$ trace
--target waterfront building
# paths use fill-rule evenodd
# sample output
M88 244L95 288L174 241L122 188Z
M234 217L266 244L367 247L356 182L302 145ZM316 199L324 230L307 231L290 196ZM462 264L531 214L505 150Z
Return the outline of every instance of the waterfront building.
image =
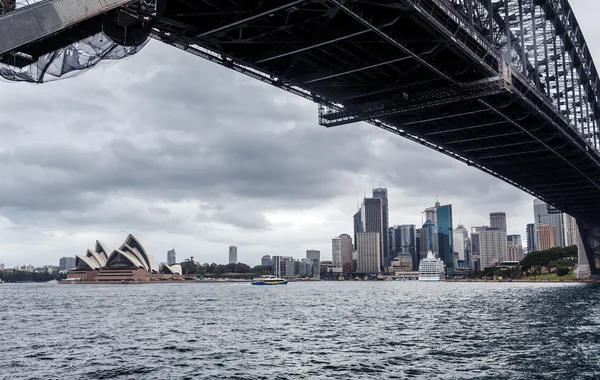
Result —
M382 233L381 237L382 243L382 256L383 258L382 265L389 266L393 257L393 256L389 250L388 232L389 224L389 216L388 197L388 193L386 188L377 188L372 190L373 198L376 199L381 199L382 215Z
M534 235L536 250L542 250L541 246L537 242L538 233L537 235L538 225L549 225L555 227L555 246L564 247L565 243L564 239L565 235L564 230L564 218L563 213L556 211L553 207L538 199L534 199L534 223L536 232Z
M76 267L76 258L74 257L61 257L59 261L59 269L62 270L67 270L72 269Z
M535 240L536 240L534 237L536 233L535 230L535 224L531 223L532 224L527 224L526 228L527 248L527 252L532 252L536 250L535 244Z
M480 227L474 227L472 230L472 238L473 254L478 253L479 259L479 265L482 270L493 265L497 262L504 261L507 254L507 242L506 231L485 226ZM477 247L473 246L473 241L477 241Z
M263 255L261 259L261 266L268 267L268 266L272 266L272 262L271 257L270 255Z
M357 269L357 273L380 273L382 264L381 261L381 252L380 250L381 246L380 242L381 240L378 232L366 232L357 234L357 248L358 246Z
M313 278L318 279L320 278L320 264L321 260L320 255L320 251L316 250L307 250L306 253L306 259L312 262L312 268Z
M341 239L338 237L332 239L332 259L333 267L336 268L341 268L342 266L342 254Z
M117 250L111 251L101 242L96 240L95 250L88 249L84 255L76 255L75 269L68 272L67 279L92 282L129 282L148 281L162 279L181 279L181 265L165 265L161 268L152 255L148 254L140 242L132 235L128 235L125 241Z
M387 230L384 230L383 223L383 216L382 199L378 198L365 198L363 201L361 213L363 225L363 231L366 233L378 233L380 241L380 246L379 251L381 256L379 261L383 266L384 259L383 255L384 247L384 243L382 236L387 236ZM357 244L357 250L358 248L358 242Z
M288 277L292 277L296 275L296 265L294 261L292 260L288 260L290 261L284 261L283 263L285 264L283 268L282 275Z
M392 260L391 265L390 272L393 273L400 272L413 271L413 267L412 262L413 264L412 256L408 254L401 254Z
M300 276L308 276L312 275L313 266L311 262L307 259L300 259L302 260L297 260L293 263L295 263L295 275Z
M505 261L518 261L522 260L524 256L523 253L523 247L520 245L516 245L510 244L508 245L507 246L507 256Z
M291 261L293 261L293 257L289 256L283 256L275 255L271 257L272 266L272 270L274 274L281 276L285 274L286 262Z
M507 213L501 212L492 212L494 213L490 213L490 227L492 228L496 228L500 230L507 231L506 214Z
M555 226L549 225L537 225L537 238L538 250L544 250L556 247L557 246L556 241L556 231Z
M453 254L454 250L453 245L453 230L452 209L452 205L437 206L436 216L437 214L437 224L436 222L437 229L438 251L438 257L443 261L446 268L453 268L454 266Z
M177 263L176 254L176 252L174 248L170 250L168 250L167 255L167 265L173 265Z
M4 271L5 269L5 265L4 263L0 263L0 271Z
M341 234L339 237L341 241L341 251L342 265L342 269L344 273L348 273L352 272L352 264L353 246L352 237L347 234Z
M232 264L237 264L238 262L238 258L237 247L233 245L232 245L230 246L229 247L229 263Z

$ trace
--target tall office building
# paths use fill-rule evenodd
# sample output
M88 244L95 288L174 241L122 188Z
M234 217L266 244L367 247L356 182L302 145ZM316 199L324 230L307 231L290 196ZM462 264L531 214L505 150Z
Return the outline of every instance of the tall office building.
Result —
M394 257L398 254L395 249L394 234L394 227L389 227L387 231L388 237L388 251L391 256Z
M382 264L381 262L380 241L381 240L378 232L364 232L357 235L358 258L357 256L357 273L380 273Z
M522 242L521 235L513 234L511 235L507 235L507 244L509 245L513 245L522 246Z
M312 262L313 278L318 279L320 278L320 251L316 250L307 250L306 253L306 259Z
M353 246L352 237L347 234L342 234L338 237L341 239L341 253L343 273L348 273L352 272L352 268L353 256L352 258L353 250Z
M527 248L527 252L531 252L536 251L535 242L535 234L536 234L535 230L535 226L532 222L531 224L527 224L526 228Z
M420 247L421 245L420 259L426 258L429 251L433 252L436 257L437 257L438 240L436 234L436 225L428 218L420 230Z
M455 229L453 232L453 239L454 259L457 263L460 262L464 262L466 253L465 252L465 237L462 231Z
M563 217L564 237L563 241L565 246L570 246L578 244L579 236L578 228L575 217L563 213Z
M491 266L496 262L503 261L507 259L507 242L506 231L497 228L485 227L479 227L478 235L479 239L478 243L479 245L479 259L481 270Z
M237 248L236 246L232 245L230 246L229 247L229 261L230 265L232 263L236 264L238 263Z
M523 247L520 245L514 245L510 244L508 245L507 246L507 254L506 261L519 261L523 259Z
M468 231L462 224L459 224L455 230L454 229L455 233L462 233L462 240L463 246L464 257L461 260L459 256L459 261L464 260L460 264L461 267L469 267L471 260L471 244ZM453 242L455 249L454 247L455 252L459 252L458 250L456 241Z
M384 229L383 224L383 217L382 198L365 198L362 205L361 214L363 226L363 231L367 233L374 232L379 233L380 245L380 249L379 251L382 256L379 261L384 265L384 259L383 255L384 249L384 242L381 236L387 236L387 229ZM358 241L357 246L358 248Z
M470 265L471 269L475 270L479 270L481 269L479 260L480 256L480 241L479 232L484 227L472 227L470 240L471 244L470 255L471 253L470 260Z
M0 271L4 271L5 267L5 264L4 263L0 263Z
M417 250L416 237L416 226L411 224L407 225L394 226L394 238L396 255L410 255L412 259L412 268L417 268L420 261L420 256Z
M454 253L453 244L453 230L452 209L452 205L437 206L437 228L438 250L438 256L444 263L447 268L454 268L453 251Z
M270 255L263 255L261 259L261 266L268 267L268 266L272 266L272 260Z
M389 250L389 238L387 233L389 226L388 192L386 188L378 188L373 190L373 198L377 199L381 199L382 215L383 233L384 231L382 242L383 252L382 250L383 261L383 265L387 267L391 265L392 256L393 256Z
M341 268L342 266L342 243L340 238L338 237L332 239L332 259L333 267L336 268Z
M497 228L500 230L507 231L506 214L507 213L501 212L492 212L494 213L490 213L490 227L493 228Z
M540 225L550 225L555 227L555 245L561 247L565 246L564 235L564 226L563 213L552 212L552 207L547 205L546 203L538 199L534 199L534 223L536 234L534 235L535 245L537 250L541 250L540 246L537 242L537 227Z
M65 270L72 269L76 267L76 261L75 257L61 257L59 261L59 269L61 270Z
M171 249L173 250L168 250L167 255L167 265L172 266L170 265L176 264L176 253L175 249Z
M362 208L359 208L357 212L355 213L353 217L354 229L354 246L353 246L355 251L356 250L356 246L357 234L361 232L364 232L363 228L362 213Z
M537 225L537 236L538 250L544 250L556 247L557 246L556 241L556 231L555 226L547 225Z
M436 206L434 207L430 207L425 209L423 213L425 214L425 220L430 220L433 224L437 223L437 207L439 207L439 202L436 202Z

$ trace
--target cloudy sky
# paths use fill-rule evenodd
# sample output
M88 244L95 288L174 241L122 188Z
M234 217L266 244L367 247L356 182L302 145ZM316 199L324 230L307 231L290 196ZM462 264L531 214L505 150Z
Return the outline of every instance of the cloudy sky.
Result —
M99 239L114 249L120 245L128 233L133 233L159 261L166 261L166 251L175 246L179 260L191 256L201 262L226 262L229 244L238 245L239 260L255 266L263 254L280 254L303 258L307 249L320 249L324 258L331 258L331 237L352 232L352 215L356 211L357 199L379 185L389 188L390 224L420 224L422 211L436 201L453 204L454 222L470 226L489 224L489 212L506 211L509 233L525 234L525 225L533 221L532 197L496 179L407 140L362 123L329 129L317 125L317 105L154 41L138 55L117 64L97 68L77 78L41 85L0 83L0 247L0 262L10 267L20 264L58 264L58 258L83 253ZM600 8L598 0L571 0L591 48L600 63L600 27L596 21Z

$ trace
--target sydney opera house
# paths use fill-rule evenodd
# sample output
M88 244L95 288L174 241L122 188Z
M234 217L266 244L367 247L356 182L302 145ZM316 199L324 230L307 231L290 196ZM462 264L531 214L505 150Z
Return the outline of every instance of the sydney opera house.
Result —
M67 278L69 282L77 281L89 283L132 282L141 282L175 280L182 280L181 271L181 265L177 264L169 266L165 264L160 265L152 256L148 254L140 242L133 235L129 235L125 241L118 249L111 251L101 242L96 240L95 250L88 249L84 255L76 255L76 268L68 273Z

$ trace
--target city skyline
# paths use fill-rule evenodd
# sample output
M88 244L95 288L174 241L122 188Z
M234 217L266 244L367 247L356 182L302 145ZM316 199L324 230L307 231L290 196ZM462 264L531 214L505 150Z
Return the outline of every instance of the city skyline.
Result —
M317 249L330 259L332 238L346 232L352 236L351 217L356 210L356 200L379 186L389 189L389 226L410 224L422 227L421 212L439 197L440 203L453 205L453 228L460 223L467 227L488 225L490 212L507 212L507 233L525 235L526 224L534 222L531 207L533 197L495 178L434 151L364 123L327 129L316 124L317 105L152 40L137 56L118 64L97 68L77 78L42 85L2 84L4 91L11 94L0 105L4 117L0 125L0 167L4 180L0 185L0 261L8 267L22 264L45 265L86 250L89 240L98 238L116 246L125 232L139 236L153 253L161 257L176 244L178 255L205 262L226 261L228 245L240 246L239 262L259 263L262 255L299 255L308 249ZM594 20L600 5L590 1L572 3L597 63L600 59L600 25Z

